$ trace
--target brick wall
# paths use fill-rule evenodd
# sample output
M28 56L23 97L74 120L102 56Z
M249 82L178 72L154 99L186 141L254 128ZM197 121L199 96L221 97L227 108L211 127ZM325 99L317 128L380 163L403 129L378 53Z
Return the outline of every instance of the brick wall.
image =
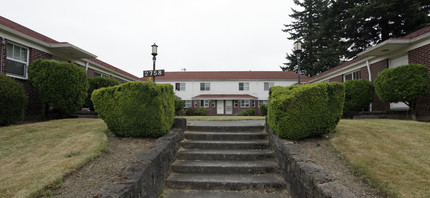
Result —
M370 65L371 74L372 78L372 82L374 83L378 73L382 71L384 69L388 68L388 59L386 59L381 61ZM390 110L390 106L389 103L382 102L377 95L378 94L375 94L375 98L372 104L372 110L375 111L388 111Z
M360 70L360 79L368 80L369 78L368 70L367 67L362 67Z
M429 74L430 72L430 45L428 45L409 51L408 54L409 63L411 63L427 65L429 69ZM418 100L416 108L417 110L417 115L420 116L430 116L430 94L429 94L421 96Z
M342 83L343 81L343 75L339 75L341 76L337 76L333 78L329 79L329 82L338 82Z
M6 49L6 45L1 44L1 42L3 38L1 36L0 39L0 53L2 48L3 52L3 54L0 54L0 55L2 58L2 62L0 62L0 72L1 74L5 74L6 70L5 72L5 67L4 67L6 63L6 55L7 57Z
M29 49L30 53L30 57L29 55L30 59L29 62L31 63L36 60L41 59L52 59L52 55L38 50L36 49L31 48Z
M89 68L87 72L87 77L94 77L94 70Z

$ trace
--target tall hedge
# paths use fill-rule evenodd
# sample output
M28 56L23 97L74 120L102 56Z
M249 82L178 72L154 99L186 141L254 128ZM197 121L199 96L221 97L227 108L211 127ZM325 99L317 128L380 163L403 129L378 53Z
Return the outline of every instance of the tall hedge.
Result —
M119 85L95 90L92 95L92 99L95 109L98 114L105 122L110 130L115 134L119 136L144 137L159 137L167 134L173 124L174 120L175 107L173 86L169 84L158 84L151 82L130 82Z
M371 102L372 103L373 102L375 91L373 83L367 80L349 80L345 82L344 81L345 89L345 100L343 112L344 115L348 115L348 113L356 111L362 111L368 109Z
M93 104L91 100L91 95L93 91L100 88L113 86L118 85L120 84L118 80L104 77L91 77L87 79L89 85L88 94L85 101L84 107L91 108L89 109L94 110L94 108Z
M6 76L7 75L0 74L0 126L4 126L12 124L17 121L23 118L25 106L26 106L28 99L26 92L22 85L11 78Z
M287 87L278 87L280 86L271 87L269 92L268 117L268 122L271 127L279 137L293 139L295 140L319 135L329 133L334 129L341 118L345 95L343 83L316 83L314 84L295 85Z
M50 106L55 108L58 112L65 114L70 114L80 109L84 103L87 95L88 85L86 73L84 68L79 67L72 63L55 61L56 60L45 60L39 59L30 64L28 73L29 75L29 80L32 86L35 87L42 101Z
M379 73L375 81L375 89L377 94L382 101L387 102L403 102L409 106L411 111L415 114L416 102L419 96L428 92L430 80L429 74L429 70L428 66L424 65L416 64L409 64L390 69L386 69Z

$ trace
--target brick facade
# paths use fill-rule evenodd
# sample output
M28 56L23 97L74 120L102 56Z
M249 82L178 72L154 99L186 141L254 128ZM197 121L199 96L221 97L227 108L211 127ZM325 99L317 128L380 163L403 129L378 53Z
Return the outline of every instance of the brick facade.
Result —
M342 83L343 81L343 75L339 75L341 76L337 76L333 78L329 79L329 82L338 82Z
M388 59L386 59L370 65L371 75L372 79L371 79L373 84L375 80L378 74L378 73L387 68L388 68ZM373 102L372 105L372 110L375 111L389 111L390 109L390 104L388 103L382 102L379 98L375 92L375 97Z
M360 79L364 79L368 80L369 79L369 75L367 67L362 67L360 70Z
M429 69L429 74L430 72L430 45L425 45L425 46L409 51L408 54L409 63L411 63L427 65ZM416 108L417 110L417 115L420 116L430 116L430 94L429 94L421 96L418 100Z
M7 57L6 49L6 45L4 45L1 43L3 39L4 38L0 37L0 52L1 53L2 50L3 53L1 54L0 54L2 61L0 63L0 72L1 74L5 74L6 72L5 68L6 62L6 55Z
M258 100L250 100L250 106L249 108L241 107L240 100L232 100L232 102L233 110L231 115L234 115L239 113L243 111L247 111L249 109L255 109L256 111L256 115L261 115L260 111L258 107ZM206 107L207 114L205 115L218 115L217 112L217 107L216 100L209 100L209 107ZM197 113L201 105L201 100L192 100L192 107ZM225 108L226 102L224 99L224 110L225 112ZM197 102L197 106L196 107L194 106L195 102ZM235 101L237 102L237 106L235 108ZM213 107L212 104L215 104ZM255 104L255 107L252 105ZM227 114L222 114L225 115Z

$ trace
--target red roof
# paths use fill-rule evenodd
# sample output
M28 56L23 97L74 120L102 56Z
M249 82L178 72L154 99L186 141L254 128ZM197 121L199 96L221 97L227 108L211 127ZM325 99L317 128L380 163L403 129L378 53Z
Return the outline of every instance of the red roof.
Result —
M199 95L192 98L257 98L257 97L247 94L203 94Z
M137 81L141 80L140 79L140 78L133 75L127 72L116 67L111 65L96 58L89 58L91 59L87 59L89 60L100 65L113 70L118 73L120 73L130 77L136 80Z
M29 36L46 43L53 44L66 44L63 42L61 43L55 40L41 34L28 28L21 25L12 21L1 16L0 17L0 25L2 25Z
M290 71L204 71L186 71L184 72L165 72L165 76L157 76L155 80L166 81L194 80L297 80L297 73ZM310 79L308 76L301 76L302 81L306 82ZM142 81L147 81L149 78L141 78Z

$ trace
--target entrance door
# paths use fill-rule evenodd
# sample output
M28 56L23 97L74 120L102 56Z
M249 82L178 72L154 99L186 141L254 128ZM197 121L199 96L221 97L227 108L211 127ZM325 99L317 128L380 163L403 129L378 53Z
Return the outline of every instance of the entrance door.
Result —
M225 114L229 115L233 114L233 109L232 102L233 101L229 100L227 101L226 102L226 109Z
M220 100L217 100L217 114L224 114L224 101Z

